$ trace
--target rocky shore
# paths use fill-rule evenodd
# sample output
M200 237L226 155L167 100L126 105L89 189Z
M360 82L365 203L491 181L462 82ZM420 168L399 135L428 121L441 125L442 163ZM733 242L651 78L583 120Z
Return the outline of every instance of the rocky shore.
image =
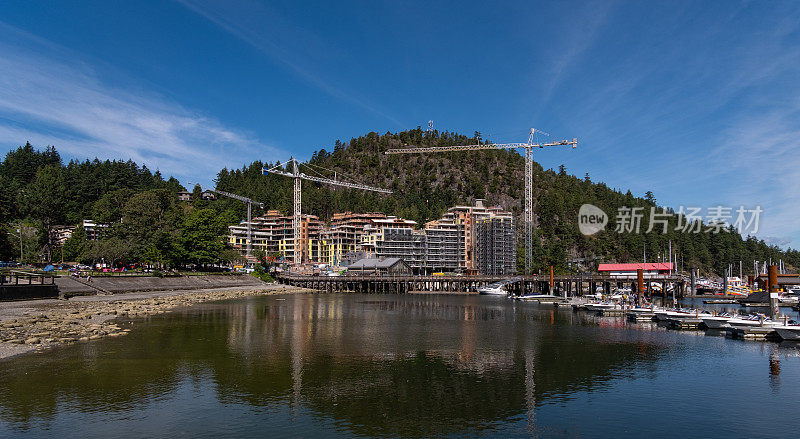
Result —
M116 337L125 335L131 329L119 327L116 318L135 318L165 313L171 310L202 302L230 299L248 296L292 293L307 291L303 289L281 285L266 285L256 288L231 288L185 291L160 291L102 296L79 297L68 300L47 300L0 303L0 359L28 352L41 350L56 346L93 340L103 337Z

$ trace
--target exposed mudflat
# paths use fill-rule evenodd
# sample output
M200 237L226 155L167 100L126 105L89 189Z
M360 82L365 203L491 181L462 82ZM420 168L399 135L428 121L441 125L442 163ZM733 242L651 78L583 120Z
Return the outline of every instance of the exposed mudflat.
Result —
M75 297L68 300L36 300L9 302L0 302L0 359L61 345L98 339L104 337L124 336L131 328L122 328L116 318L133 318L165 313L173 309L189 306L195 303L237 298L248 296L290 293L308 291L303 289L284 285L265 284L261 286L218 288L209 289L153 291L119 294Z

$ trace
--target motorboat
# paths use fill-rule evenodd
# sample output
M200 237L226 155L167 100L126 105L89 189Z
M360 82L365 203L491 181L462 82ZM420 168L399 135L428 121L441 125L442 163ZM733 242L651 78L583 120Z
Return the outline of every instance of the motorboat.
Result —
M478 288L478 293L482 295L507 296L509 294L500 286L496 286L491 285L487 286Z
M733 316L726 314L722 314L718 315L707 316L702 318L701 319L708 329L726 329L730 327L728 322Z
M648 320L654 318L656 308L646 307L635 307L628 310L626 314L629 319L634 321L643 320Z
M661 309L654 311L654 316L656 320L661 321L666 321L676 316L680 316L685 314L676 309Z
M585 307L588 311L601 312L608 310L622 309L622 305L617 303L607 302L602 302L598 303L587 303Z
M728 324L731 328L738 328L761 327L773 327L782 325L783 323L779 321L773 321L768 317L761 315L751 315L743 317L729 319Z
M774 326L773 328L782 339L788 341L800 341L800 325L796 322L790 322L784 325Z
M745 284L741 278L737 277L727 277L727 283L726 281L727 290L721 292L725 295L747 296L752 293L752 290Z
M512 297L516 300L533 301L541 301L548 302L561 301L566 300L559 296L543 294L529 294L527 295L522 295Z
M705 318L712 317L712 314L695 309L694 310L688 309L682 309L672 313L668 316L666 320L677 324L684 323L694 323L699 324L702 319Z

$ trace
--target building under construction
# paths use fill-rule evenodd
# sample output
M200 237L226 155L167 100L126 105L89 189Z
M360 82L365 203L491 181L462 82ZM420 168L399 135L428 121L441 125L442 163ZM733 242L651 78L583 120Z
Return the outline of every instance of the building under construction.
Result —
M361 252L372 258L400 258L416 273L426 274L440 272L467 272L486 274L512 274L516 267L516 247L512 214L499 206L485 207L483 200L477 200L474 206L456 206L449 209L440 219L427 223L424 228L418 230L416 222L379 213L358 214L349 212L335 213L328 228L314 215L302 215L299 240L301 260L341 267L346 255ZM284 261L293 262L294 246L292 216L282 216L278 211L269 211L263 216L252 219L253 250L262 250L268 255L279 254ZM246 248L247 224L244 220L240 225L230 226L229 243L240 249Z
M477 220L475 227L475 256L478 272L485 275L510 275L516 273L516 238L513 223L510 217L496 216Z
M291 263L294 245L292 217L283 215L278 210L269 210L263 216L252 218L251 224L252 236L252 251L262 251L268 256L279 254ZM301 222L301 234L300 243L303 253L311 258L320 258L322 245L318 241L323 224L316 215L302 215ZM228 241L230 245L244 251L247 245L247 233L248 225L246 219L239 224L229 226L229 236Z

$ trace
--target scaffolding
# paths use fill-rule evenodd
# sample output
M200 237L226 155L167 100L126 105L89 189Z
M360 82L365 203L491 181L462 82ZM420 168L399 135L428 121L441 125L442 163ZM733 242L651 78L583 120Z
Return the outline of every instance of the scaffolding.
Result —
M476 263L479 273L483 275L510 275L516 273L516 238L512 219L503 215L489 218L478 220L475 227L476 243Z

